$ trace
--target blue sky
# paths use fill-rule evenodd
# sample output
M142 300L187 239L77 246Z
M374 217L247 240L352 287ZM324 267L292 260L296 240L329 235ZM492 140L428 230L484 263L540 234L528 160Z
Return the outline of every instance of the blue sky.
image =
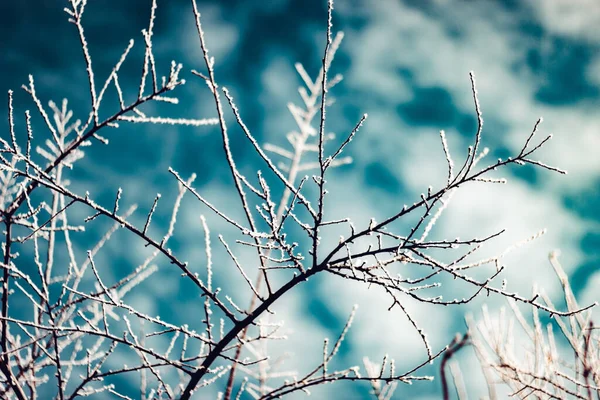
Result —
M328 113L329 128L343 137L365 112L370 118L348 151L355 163L336 170L330 179L330 214L350 217L358 224L381 218L406 203L411 205L428 186L442 183L446 172L438 132L445 129L452 153L463 154L471 142L476 124L468 73L474 70L484 119L483 144L491 149L490 160L518 151L538 118L543 117L542 132L555 134L538 158L570 172L565 176L527 167L502 171L509 183L500 187L468 187L455 196L451 207L436 226L435 237L480 236L505 226L508 232L487 249L492 254L547 227L547 235L506 257L508 286L528 294L534 281L556 297L561 291L546 259L550 250L561 249L561 260L583 305L600 299L596 289L600 283L600 113L600 5L593 0L555 1L505 1L488 2L336 0L333 31L343 30L346 35L331 69L345 78L331 93L336 100ZM285 104L300 101L296 88L302 83L293 66L300 61L314 77L323 54L326 1L267 1L199 1L207 42L216 63L217 80L231 90L248 125L258 141L285 144L285 134L295 126ZM73 187L81 193L88 189L100 203L109 203L120 185L124 190L123 200L147 211L157 191L163 193L166 205L175 197L176 185L167 168L171 165L184 176L197 172L196 186L234 215L239 211L223 156L217 127L185 128L131 125L109 133L110 146L95 145L72 173ZM399 312L385 312L390 303L385 294L324 276L289 294L277 312L294 332L287 344L277 344L273 350L299 349L289 368L306 369L319 358L322 337L337 335L354 302L360 305L355 323L341 356L341 365L358 365L364 355L378 361L386 352L408 367L423 356L417 337ZM89 107L85 70L75 27L67 23L61 1L26 0L0 3L0 90L18 89L32 73L41 99L59 101L66 96L78 117L83 118ZM188 71L203 67L189 1L159 1L154 43L158 66L164 75L172 58L183 63L187 85L179 90L181 105L156 108L157 113L178 117L202 118L216 115L206 87ZM151 1L90 0L84 23L97 76L106 76L132 37L138 42L121 77L125 91L137 88L143 52L140 30L147 26ZM160 281L131 295L131 303L164 314L184 309L189 300L182 285L172 281L168 265L159 265ZM477 311L482 302L447 310L407 302L438 348L448 342L455 332L463 330L462 314ZM209 212L187 196L172 247L184 259L202 259L200 215ZM126 234L103 255L108 275L134 268L142 255L131 253ZM227 113L235 159L245 174L264 168L236 128L231 113ZM438 385L422 384L398 388L398 398L438 398ZM329 385L317 397L342 393L349 398L366 397L367 386ZM34 107L22 90L14 97L17 110ZM215 217L207 216L213 232L227 233ZM167 212L157 215L156 235L165 227ZM225 288L226 272L215 272ZM34 128L43 136L41 121L34 121ZM491 299L492 304L502 304L502 299ZM86 238L80 244L84 255ZM136 218L143 223L142 211Z

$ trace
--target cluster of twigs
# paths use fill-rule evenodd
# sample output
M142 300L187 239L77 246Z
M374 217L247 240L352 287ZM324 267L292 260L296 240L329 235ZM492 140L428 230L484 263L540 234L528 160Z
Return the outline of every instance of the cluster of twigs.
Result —
M507 384L511 391L511 396L520 399L532 398L549 399L580 399L590 400L600 398L600 358L598 329L593 323L591 310L566 316L555 316L546 323L536 308L532 308L532 315L529 321L518 306L509 299L510 313L503 308L494 318L484 306L482 320L474 321L472 317L467 319L472 344L484 371L490 399L498 398L497 391L498 381ZM550 254L550 261L562 285L567 310L575 311L580 309L565 273L558 261L556 251ZM534 295L538 296L548 307L555 307L552 301L543 289L534 289ZM572 353L572 361L564 355Z
M471 314L466 319L468 331L463 337L458 336L445 353L440 367L444 399L450 399L450 385L446 370L449 369L457 396L460 400L468 398L458 361L450 361L460 349L466 346L472 347L481 366L490 400L502 398L507 395L519 399L572 399L591 400L600 398L600 337L592 319L592 310L565 315L551 315L550 319L540 315L538 307L530 307L532 314L529 320L514 300L507 298L510 312L503 306L498 314L492 314L484 304L481 318L476 320ZM581 310L571 288L567 275L558 261L558 252L551 252L550 262L561 284L567 309L572 312ZM554 308L553 300L542 290L534 287L533 295L541 300L547 307ZM564 354L572 354L571 362Z
M78 31L88 76L91 106L85 122L73 121L65 100L60 108L50 101L51 117L36 93L33 77L23 89L31 96L49 134L33 154L34 137L29 110L26 114L26 141L24 147L14 123L12 95L9 91L9 137L1 139L0 216L5 227L3 240L0 381L0 398L57 398L62 400L108 392L118 398L132 398L128 387L118 387L114 376L140 376L140 398L190 398L212 385L222 387L219 397L230 399L246 395L267 400L334 381L369 381L377 399L390 399L398 384L434 378L418 374L421 368L442 355L447 348L433 350L418 321L405 306L406 298L441 306L467 303L481 293L494 293L554 315L585 322L581 309L572 301L563 313L546 300L522 296L506 289L505 283L495 284L504 269L501 256L472 261L475 252L502 232L467 240L428 240L428 235L458 189L467 184L498 184L506 181L489 177L490 172L512 164L532 164L558 173L564 172L531 158L551 137L534 142L540 121L536 123L518 155L480 167L489 150L481 146L483 121L473 73L470 77L478 128L462 162L454 164L443 130L440 137L448 168L447 181L437 189L430 186L414 203L398 209L382 221L356 227L349 219L329 220L325 214L329 170L352 161L342 155L368 117L362 115L351 132L338 142L326 131L326 111L330 103L329 91L343 79L338 75L330 78L329 69L344 35L332 35L332 0L328 4L328 18L324 57L319 73L313 80L300 63L295 66L305 85L298 89L304 105L288 105L298 127L286 135L289 146L259 143L245 124L231 93L217 84L214 58L210 57L195 0L191 0L206 72L192 71L206 83L213 97L217 117L197 120L146 115L141 109L148 102L178 103L172 92L185 81L179 78L182 66L173 62L167 77L158 78L152 43L157 5L153 0L149 28L142 31L145 51L139 89L129 104L119 82L119 71L134 44L130 43L99 91L82 23L87 0L71 0L65 11ZM226 162L245 218L236 220L193 186L195 176L186 179L170 168L179 188L167 231L161 238L150 235L150 226L161 195L155 197L142 227L129 222L136 208L120 209L122 190L118 190L113 204L102 206L87 193L77 193L70 188L65 168L73 168L84 155L83 148L97 141L108 146L108 139L99 134L123 123L167 124L201 126L218 124ZM278 332L281 325L264 318L281 297L317 273L326 273L380 288L390 296L391 306L405 315L421 338L426 353L422 362L400 371L386 356L380 365L365 359L363 374L357 366L332 371L330 365L351 326L354 310L333 346L325 339L322 362L304 374L279 372L266 351L266 342L283 338ZM227 289L213 285L213 242L206 219L200 219L205 233L206 266L201 278L197 261L183 261L168 246L184 194L189 193L239 233L235 247L219 234L218 241L245 282L252 301L247 307L236 304ZM141 312L127 302L127 294L157 271L154 262L168 261L173 271L189 280L203 298L196 306L202 323L195 317L183 326ZM103 266L95 263L95 256L117 229L124 229L152 250L149 257L122 279L112 283L103 279ZM244 176L237 167L231 150L224 106L230 107L240 130L269 172L252 178ZM113 225L83 259L73 244L74 236L97 217L113 221ZM441 286L441 276L453 277L472 289L466 297L449 301L425 294ZM103 100L108 89L115 88L120 106L110 117L101 117ZM321 244L322 233L331 227L346 232L337 245L327 249ZM70 209L77 204L86 206L91 214L82 221L72 221ZM462 251L449 262L431 255L439 249ZM395 222L410 214L419 216L410 229L397 228ZM236 246L251 246L255 259L238 259ZM486 280L475 279L467 273L474 269L490 268ZM114 368L116 356L133 360L131 365ZM590 376L589 365L583 368L584 385L591 390ZM593 355L589 338L578 351ZM527 373L520 370L503 372L506 379ZM66 267L57 261L59 251L66 255ZM535 374L536 387L547 385L543 378ZM289 234L298 227L304 236Z

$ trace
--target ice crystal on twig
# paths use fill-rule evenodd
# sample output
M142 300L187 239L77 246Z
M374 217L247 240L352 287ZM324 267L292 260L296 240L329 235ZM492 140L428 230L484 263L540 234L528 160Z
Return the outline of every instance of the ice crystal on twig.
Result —
M436 227L456 192L467 184L488 185L507 181L488 175L505 166L530 164L552 172L567 173L536 159L536 152L550 140L550 135L535 143L542 119L537 121L518 154L481 167L490 151L484 146L483 115L473 71L469 75L478 128L462 162L450 151L445 131L439 131L447 167L447 179L439 186L430 186L410 203L364 225L329 215L327 204L333 168L353 162L347 152L356 137L368 130L367 115L357 115L352 130L335 134L327 114L332 110L334 90L343 77L331 74L344 34L333 31L333 0L328 1L324 50L319 72L313 78L299 62L294 65L300 78L299 101L286 106L296 125L271 143L261 143L245 120L246 110L236 105L234 92L220 86L197 4L191 0L204 71L192 71L209 89L216 117L181 118L151 114L144 106L152 102L180 103L174 92L184 81L180 62L162 66L153 52L158 2L151 2L149 25L142 32L144 51L138 88L131 94L121 86L120 72L124 64L132 62L134 42L130 40L101 86L84 29L87 0L71 0L66 11L79 39L89 94L88 112L79 121L65 100L59 105L39 97L33 76L24 87L45 127L33 129L31 112L25 111L25 137L15 122L14 92L8 91L8 132L0 141L0 217L5 227L1 267L0 398L21 399L49 396L64 399L97 395L130 398L123 381L139 375L140 398L189 398L196 394L203 396L207 386L219 386L219 399L275 398L341 380L369 384L376 399L390 399L399 385L434 379L421 373L424 367L441 358L444 385L447 366L459 391L463 392L458 366L447 361L461 347L472 342L488 376L491 370L522 396L589 398L599 388L596 340L588 306L579 307L555 256L551 261L565 291L567 311L554 306L541 288L529 296L509 291L502 261L508 252L542 236L544 230L492 257L477 258L479 250L505 230L465 239L436 238ZM129 188L110 187L114 197L107 202L71 188L70 169L80 167L84 147L109 143L110 134L123 123L184 125L206 130L208 124L218 127L220 142L240 217L195 181L196 173L186 178L170 167L175 196L170 202L153 195L142 201L146 212L137 215L137 205L127 205ZM335 342L324 340L321 360L306 371L289 370L281 365L288 355L274 355L270 343L287 339L288 333L275 313L282 298L318 273L379 289L389 300L388 312L397 312L411 327L410 333L422 343L423 355L415 365L400 365L386 355L378 363L363 357L363 365L340 366L338 356L357 313L355 305ZM469 322L469 334L439 349L432 345L419 313L413 310L411 301L430 307L466 304L484 293L504 296L533 346L527 361L518 360L511 341L513 325L502 312L499 326L486 310L481 323ZM194 240L206 259L185 261L175 238L185 195L192 197L203 236ZM167 278L186 291L192 312L176 310L180 315L143 312L135 295L150 294L160 305L171 302L158 290ZM130 253L142 256L126 272L105 245L120 230L132 237ZM560 362L552 324L543 329L541 311L550 314L576 354L576 362L570 371ZM232 140L243 140L259 158L263 170L244 175L231 148ZM93 246L80 233L100 227L99 219L112 223ZM533 324L529 326L518 305L533 308ZM117 108L111 111L105 100L115 87ZM207 210L225 225L217 227L202 214ZM442 295L460 289L459 297L447 300ZM339 241L322 240L334 229ZM237 126L228 126L230 111ZM222 246L213 246L213 231ZM395 223L406 218L410 226Z

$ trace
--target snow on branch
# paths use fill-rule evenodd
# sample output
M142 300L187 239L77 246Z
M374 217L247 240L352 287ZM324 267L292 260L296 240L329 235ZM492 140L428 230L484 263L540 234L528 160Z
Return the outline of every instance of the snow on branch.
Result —
M203 64L193 74L209 87L214 116L202 118L178 118L166 115L146 115L145 105L157 102L179 105L175 90L186 82L180 76L184 66L174 61L164 67L155 53L157 0L151 1L149 25L142 32L144 52L138 86L130 93L122 87L121 66L135 62L132 39L101 85L84 29L87 0L71 0L66 11L79 39L89 94L88 111L77 120L67 101L56 103L40 98L32 75L24 89L44 124L33 126L30 111L25 112L25 127L19 132L12 91L8 92L7 130L0 142L0 219L4 226L1 264L0 399L46 398L73 399L84 396L132 397L126 382L138 382L141 399L203 397L216 387L222 399L272 399L341 380L369 386L377 400L390 399L400 385L435 379L423 369L439 359L445 396L449 389L448 369L459 394L465 392L459 366L449 359L463 347L473 346L491 386L498 377L513 389L516 397L589 399L600 390L597 330L591 318L591 305L579 305L555 256L550 260L564 290L566 309L556 306L541 288L529 296L509 290L502 263L509 252L542 236L543 230L493 256L479 257L480 251L505 230L467 238L435 238L436 227L457 194L467 184L485 185L508 182L490 175L498 169L527 164L564 175L565 171L537 159L538 152L552 137L537 140L541 119L537 121L518 154L484 164L490 151L484 144L483 115L473 71L469 73L477 128L463 160L450 153L446 132L439 132L448 175L442 185L430 186L412 202L366 224L356 224L349 218L329 215L328 192L334 168L353 162L347 152L358 135L370 134L366 115L356 115L352 130L335 135L332 120L326 120L341 75L330 75L344 35L334 32L333 0L327 2L324 45L319 72L314 77L299 63L294 64L301 81L298 102L286 106L296 124L271 143L261 143L253 127L243 121L247 111L235 104L233 91L219 86L215 59L209 55L210 31L205 34L198 5L191 0ZM355 305L335 342L324 339L322 359L306 371L288 371L268 344L289 338L275 312L283 300L317 274L378 290L389 300L388 310L408 322L410 333L421 341L422 357L411 366L386 355L379 364L364 356L361 365L341 366L339 355L360 315ZM219 142L231 185L227 198L205 189L193 173L188 178L169 167L173 197L151 193L138 204L128 204L130 190L126 185L110 187L111 199L91 195L70 182L85 165L79 161L97 145L107 145L121 122L193 126L205 130L214 125L220 134L209 138ZM485 308L481 320L468 319L469 333L437 348L413 303L432 308L465 304L490 293L508 300L514 319L508 319L506 310L496 320ZM231 145L237 139L256 155L261 167L249 172L240 166ZM563 363L555 337L557 328L566 339L576 360L570 366ZM514 350L514 320L522 327L529 347L525 353ZM180 227L187 195L198 231ZM172 285L185 294L188 304L182 305L161 290ZM106 244L128 236L126 258ZM523 305L532 310L531 323L520 311ZM103 99L115 94L114 110ZM194 246L182 245L181 238L193 238ZM544 315L554 318L555 324L543 325ZM335 241L322 240L336 229ZM213 246L215 234L221 246Z

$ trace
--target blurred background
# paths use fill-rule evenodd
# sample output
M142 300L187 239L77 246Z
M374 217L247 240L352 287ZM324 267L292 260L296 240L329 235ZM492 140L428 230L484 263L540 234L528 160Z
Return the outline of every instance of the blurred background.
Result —
M490 148L489 163L519 151L539 116L544 118L539 136L555 134L536 159L569 171L567 176L532 167L508 168L497 175L509 179L508 185L472 185L459 192L433 232L435 238L482 237L504 226L508 232L487 248L493 254L547 227L549 233L505 257L507 286L527 296L534 284L544 288L560 305L560 286L546 258L551 250L561 250L561 261L583 306L600 298L600 113L600 4L594 0L552 1L387 1L336 0L332 29L346 34L330 70L345 77L331 92L336 101L328 111L328 129L344 138L365 112L370 117L347 151L355 163L339 168L330 176L329 208L334 216L351 216L359 227L416 201L429 185L440 187L447 174L438 131L444 128L456 163L463 159L477 127L468 73L475 72L484 122L483 145ZM302 104L296 88L303 84L293 65L300 61L313 78L319 71L325 43L326 0L198 1L208 46L216 61L216 82L229 88L250 130L258 140L289 147L284 135L296 126L285 105L289 102ZM69 175L72 189L82 195L87 189L98 203L111 206L117 189L123 187L123 205L140 204L131 221L142 224L157 192L163 194L151 232L157 237L164 235L178 184L167 169L170 165L184 177L197 172L196 189L234 216L240 214L217 127L186 128L122 123L119 130L104 131L110 145L94 144ZM273 350L295 353L285 364L290 370L307 371L320 360L323 337L337 338L354 303L359 305L354 324L340 353L339 368L362 364L363 355L377 362L387 353L396 360L398 372L423 361L425 353L415 332L400 311L385 311L391 302L384 293L325 275L296 288L279 306L277 318L284 319L291 340L274 345ZM85 120L90 107L86 73L76 28L67 22L66 2L55 0L0 1L0 92L14 89L17 129L25 137L23 110L36 108L21 87L32 73L41 102L67 100L76 117ZM190 3L183 0L158 1L154 48L159 75L167 75L171 59L183 63L186 85L175 92L181 104L146 107L147 114L198 119L217 116L206 85L189 70L205 71ZM119 76L127 102L137 95L144 48L140 31L148 26L151 0L89 0L83 21L99 86L132 38L137 42ZM170 316L176 324L185 321L184 311L198 296L180 280L178 272L158 258L158 275L130 294L127 302L152 315ZM464 315L471 312L477 318L483 299L496 310L505 300L491 296L461 307L439 308L407 301L407 306L428 334L435 350L445 346L456 332L465 332ZM230 230L188 194L170 247L182 259L204 263L203 236L198 215L206 213L213 236ZM123 232L98 258L108 282L133 270L147 252ZM257 169L265 170L227 110L234 156L242 172L253 178ZM315 398L369 398L369 385L338 383L314 390ZM399 386L395 398L440 399L439 381ZM459 357L472 398L485 393L470 349ZM97 221L76 244L79 260L110 223ZM242 289L243 282L232 282L230 265L214 266L218 286ZM47 134L41 120L34 111L34 137L42 143ZM117 107L116 94L110 92L100 116L107 117ZM248 296L240 294L238 303L247 304ZM436 375L438 364L424 371ZM454 298L471 294L450 292Z

